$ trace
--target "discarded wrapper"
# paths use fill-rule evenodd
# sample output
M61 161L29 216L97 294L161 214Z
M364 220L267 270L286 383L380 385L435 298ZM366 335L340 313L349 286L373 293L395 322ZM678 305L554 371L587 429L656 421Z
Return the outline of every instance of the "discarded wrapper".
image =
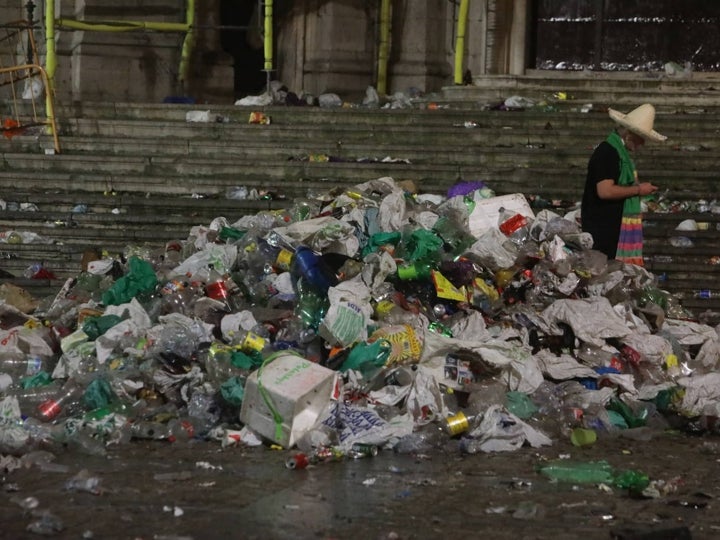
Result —
M249 124L257 124L266 125L271 123L269 116L261 112L251 112L249 118Z

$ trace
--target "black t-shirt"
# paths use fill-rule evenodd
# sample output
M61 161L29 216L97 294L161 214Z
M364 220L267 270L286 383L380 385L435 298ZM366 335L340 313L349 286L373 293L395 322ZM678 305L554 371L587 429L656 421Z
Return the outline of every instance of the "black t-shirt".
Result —
M593 236L594 243L593 248L604 253L610 258L615 258L620 233L624 203L624 199L603 200L598 197L596 187L599 182L606 179L613 179L616 183L620 173L620 161L618 153L607 141L603 141L595 149L589 160L581 208L581 218L582 230L589 233Z

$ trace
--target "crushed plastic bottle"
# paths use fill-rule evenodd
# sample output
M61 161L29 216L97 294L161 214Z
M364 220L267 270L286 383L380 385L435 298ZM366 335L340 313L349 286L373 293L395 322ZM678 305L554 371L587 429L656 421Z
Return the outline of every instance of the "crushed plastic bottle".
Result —
M519 213L511 211L503 207L499 208L498 222L498 226L501 232L511 240L515 244L519 246L526 242L530 235L530 229L528 219L523 215Z

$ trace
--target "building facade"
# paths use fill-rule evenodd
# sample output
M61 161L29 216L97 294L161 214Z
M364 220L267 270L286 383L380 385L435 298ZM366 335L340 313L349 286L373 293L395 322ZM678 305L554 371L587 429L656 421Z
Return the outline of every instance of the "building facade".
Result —
M201 103L231 103L244 96L263 92L269 80L277 80L296 93L336 93L347 99L363 96L367 87L377 85L381 56L381 14L384 0L273 0L272 5L272 70L264 70L264 9L258 0L196 0L188 71L183 78L180 67L187 38L185 32L136 29L119 31L79 30L56 24L53 41L57 57L54 83L57 100L161 101L172 96L189 96ZM686 1L681 10L673 0L642 1L546 0L469 0L465 32L459 26L461 0L387 0L390 7L385 88L387 95L414 88L428 93L457 82L457 56L460 52L464 82L491 75L524 76L528 71L581 69L612 70L660 69L667 61L713 71L719 32L707 32L719 23L720 7L711 2ZM138 0L117 3L104 0L54 0L55 19L106 23L106 29L119 21L143 21L181 23L187 21L188 0ZM4 22L33 19L41 64L47 47L44 1L0 0L0 16ZM672 41L673 48L659 46Z

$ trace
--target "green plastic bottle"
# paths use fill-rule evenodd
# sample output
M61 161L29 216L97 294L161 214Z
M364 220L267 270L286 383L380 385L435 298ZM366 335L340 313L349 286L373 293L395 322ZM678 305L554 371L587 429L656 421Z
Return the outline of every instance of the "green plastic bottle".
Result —
M580 462L565 460L558 460L547 463L539 468L540 473L552 479L564 482L583 483L605 483L609 484L613 483L614 477L612 468L607 461Z

